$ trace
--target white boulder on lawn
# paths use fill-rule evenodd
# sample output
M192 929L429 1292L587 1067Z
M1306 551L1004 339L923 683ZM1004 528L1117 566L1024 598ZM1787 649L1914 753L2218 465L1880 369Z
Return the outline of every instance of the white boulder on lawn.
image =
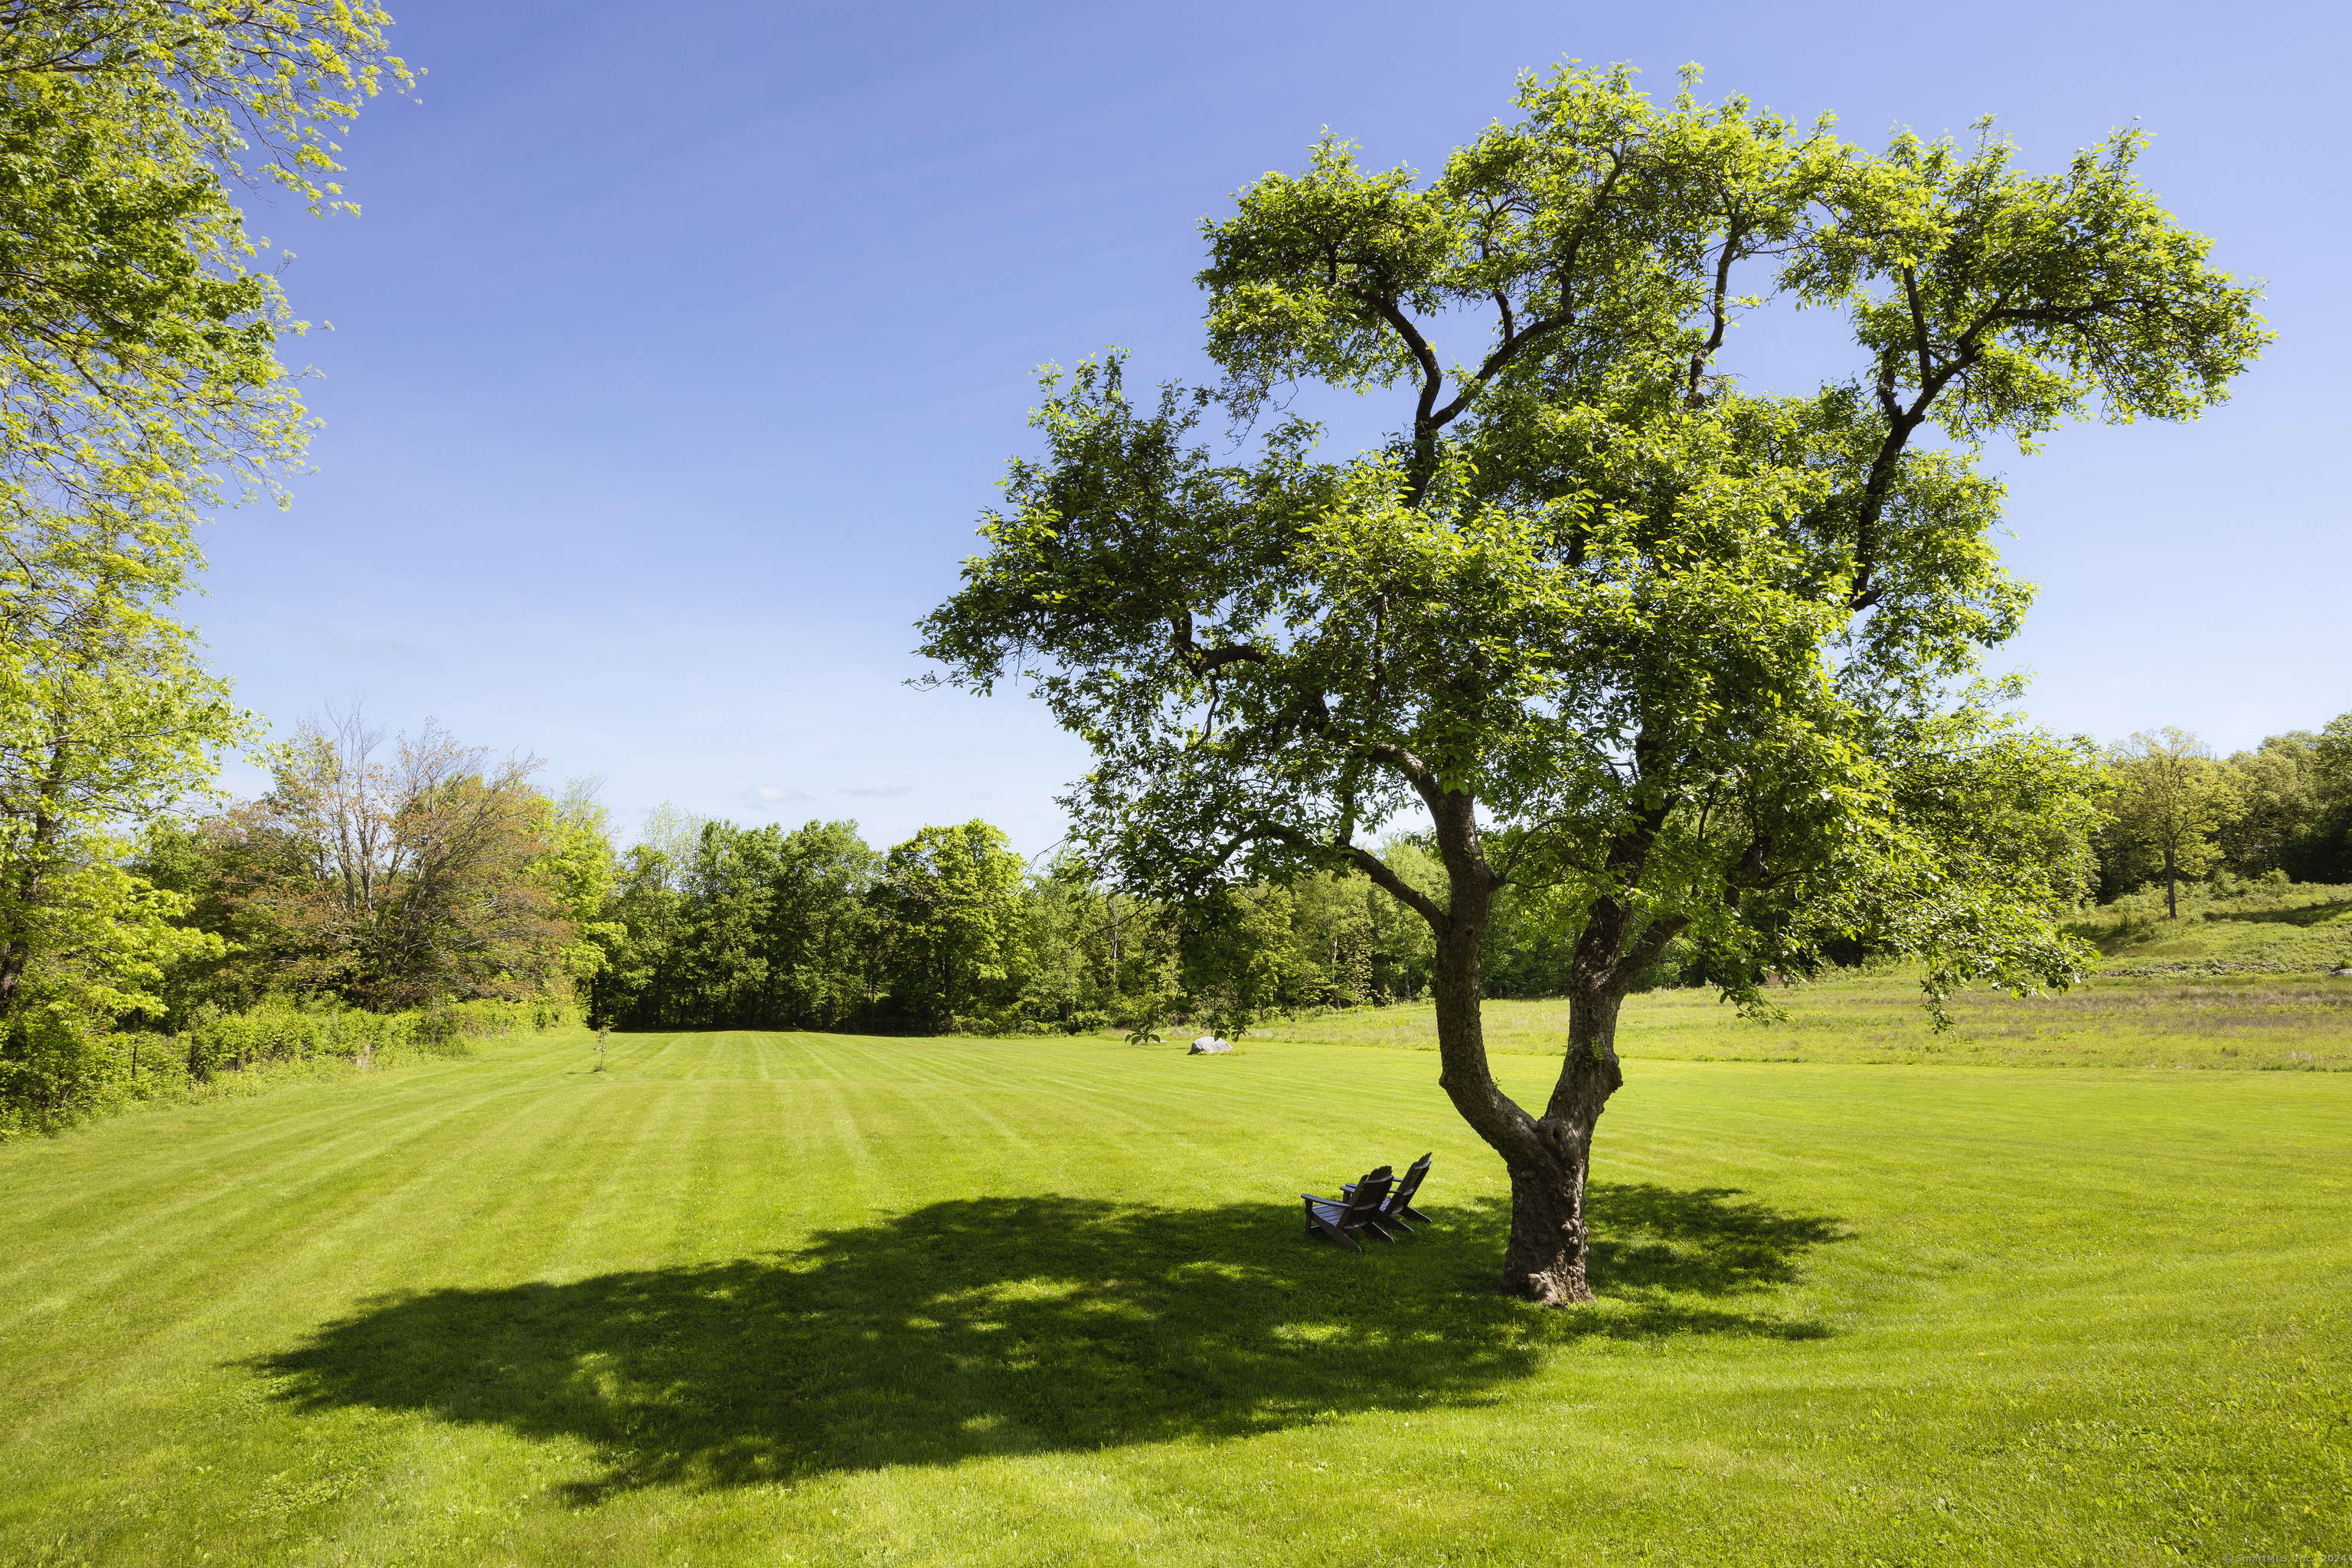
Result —
M1187 1054L1213 1054L1230 1053L1234 1049L1231 1044L1214 1036L1204 1036L1193 1040Z

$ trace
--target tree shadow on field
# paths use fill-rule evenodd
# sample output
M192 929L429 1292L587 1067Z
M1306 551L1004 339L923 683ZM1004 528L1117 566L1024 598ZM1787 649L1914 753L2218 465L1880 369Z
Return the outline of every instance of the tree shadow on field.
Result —
M1716 1298L1795 1281L1798 1259L1813 1247L1845 1239L1851 1235L1833 1218L1783 1214L1731 1188L1674 1189L1653 1184L1594 1184L1587 1197L1591 1238L1588 1270L1599 1296L1643 1305L1634 1321L1670 1311L1692 1321L1678 1327L1708 1331L1758 1333L1750 1319L1733 1313L1720 1325L1706 1321L1714 1313L1672 1303L1691 1294ZM1822 1337L1827 1331L1807 1323L1774 1325L1769 1331L1784 1338ZM1507 1233L1507 1210L1497 1216Z
M1597 1190L1594 1264L1604 1308L1552 1313L1502 1297L1496 1283L1508 1207L1493 1199L1433 1211L1439 1225L1360 1257L1303 1237L1296 1208L1256 1202L1179 1212L1046 1195L944 1201L865 1226L820 1233L800 1249L768 1257L492 1289L444 1289L376 1299L290 1349L247 1363L299 1409L372 1406L593 1443L607 1473L570 1489L575 1502L646 1486L722 1487L883 1465L949 1463L973 1456L1259 1434L1349 1410L1476 1402L1536 1369L1545 1348L1591 1334L1649 1339L1676 1332L1808 1339L1818 1327L1741 1311L1727 1300L1794 1277L1801 1254L1842 1234L1832 1221L1781 1215L1721 1189L1682 1192L1642 1184Z

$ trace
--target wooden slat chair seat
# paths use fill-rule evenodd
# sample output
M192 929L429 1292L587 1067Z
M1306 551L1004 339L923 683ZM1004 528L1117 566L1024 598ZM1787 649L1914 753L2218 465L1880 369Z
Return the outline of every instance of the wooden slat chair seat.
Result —
M1331 1200L1303 1193L1307 1235L1322 1235L1355 1252L1364 1251L1355 1233L1367 1230L1393 1244L1394 1238L1381 1224L1381 1210L1394 1184L1390 1166L1381 1166L1365 1175L1359 1183L1349 1184L1346 1200Z
M1432 1162L1433 1152L1423 1155L1411 1165L1403 1177L1398 1181L1381 1207L1380 1217L1383 1223L1396 1225L1411 1233L1412 1226L1404 1222L1433 1223L1428 1216L1412 1206L1412 1202L1426 1176ZM1350 1184L1342 1189L1352 1197L1355 1184Z

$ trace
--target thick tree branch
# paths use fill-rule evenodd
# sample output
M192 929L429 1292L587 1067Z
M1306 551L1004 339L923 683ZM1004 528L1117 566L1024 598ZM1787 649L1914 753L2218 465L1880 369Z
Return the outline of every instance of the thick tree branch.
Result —
M1540 318L1524 326L1492 351L1454 399L1442 409L1424 413L1416 423L1417 430L1425 426L1431 435L1461 415L1492 378L1508 365L1530 343L1566 324L1566 316Z
M1690 924L1688 916L1677 913L1656 918L1650 921L1620 958L1620 968L1627 974L1629 985L1655 963L1671 941Z
M1902 455L1936 398L1949 381L1973 362L1974 355L1936 370L1907 407L1901 405L1895 396L1891 375L1880 382L1881 405L1889 411L1889 428L1873 458L1856 514L1854 532L1854 572L1847 608L1855 614L1880 602L1885 590L1874 580L1877 563L1879 525Z
M1611 173L1601 183L1556 264L1559 296L1556 310L1514 330L1507 293L1496 290L1502 310L1503 338L1442 409L1434 405L1443 385L1443 374L1433 352L1416 326L1392 299L1376 299L1372 304L1401 336L1424 374L1413 423L1414 465L1407 497L1408 506L1418 506L1435 470L1434 442L1437 432L1460 416L1493 379L1532 343L1566 325L1574 316L1570 305L1571 283L1582 243L1613 193L1628 164L1622 153L1614 153Z
M1360 754L1400 773L1426 799L1437 792L1439 787L1434 771L1408 748L1391 743L1363 743L1356 748Z
M1905 268L1902 274L1906 300L1912 319L1920 387L1927 388L1933 379L1927 329L1913 268Z
M1255 826L1255 833L1311 852L1333 848L1347 856L1351 863L1373 881L1421 915L1435 933L1443 936L1450 924L1449 915L1440 905L1406 881L1375 854L1347 840L1324 847L1303 830L1268 819L1261 819Z
M1374 302L1375 308L1398 333L1423 371L1423 380L1414 421L1416 433L1431 430L1431 412L1443 387L1443 371L1432 347L1413 321L1392 298L1378 298Z
M1203 650L1194 641L1192 617L1189 609L1179 609L1171 617L1171 642L1180 659L1188 669L1197 674L1205 674L1229 664L1238 662L1270 662L1270 655L1264 649L1249 644L1232 645Z
M1712 294L1712 331L1700 349L1692 354L1685 399L1686 405L1696 408L1699 403L1699 387L1706 365L1721 348L1726 336L1727 319L1727 306L1728 279L1736 248L1743 235L1742 226L1736 223L1729 226L1717 265Z
M1890 427L1872 462L1857 513L1855 530L1855 573L1848 606L1855 613L1879 603L1885 590L1874 581L1877 563L1878 528L1900 458L1938 396L1956 380L1963 377L1983 358L1985 337L2004 325L2083 325L2125 310L2161 302L2133 296L2101 297L2075 305L2011 305L2010 293L2001 293L1956 339L1949 358L1937 358L1914 271L1905 268L1902 278L1914 334L1910 347L1919 379L1917 392L1906 406L1896 395L1894 365L1884 367L1875 391Z
M1422 916L1436 934L1443 936L1448 929L1450 916L1434 901L1407 882L1377 856L1363 847L1350 844L1345 847L1356 865L1367 877Z

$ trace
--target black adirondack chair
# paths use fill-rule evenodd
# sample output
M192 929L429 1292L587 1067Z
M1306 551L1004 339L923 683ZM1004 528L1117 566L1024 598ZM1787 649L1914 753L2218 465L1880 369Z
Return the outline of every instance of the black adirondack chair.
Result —
M1390 1166L1381 1166L1348 1186L1349 1197L1341 1202L1303 1194L1307 1235L1320 1234L1359 1254L1364 1251L1355 1234L1365 1229L1393 1244L1394 1238L1381 1224L1381 1209L1394 1184Z
M1380 1217L1383 1223L1396 1225L1411 1233L1412 1226L1405 1223L1409 1219L1423 1224L1433 1223L1426 1215L1412 1207L1412 1201L1425 1178L1434 1152L1423 1156L1410 1166L1406 1173L1395 1185L1382 1205ZM1352 1197L1356 1184L1349 1184L1342 1190Z

